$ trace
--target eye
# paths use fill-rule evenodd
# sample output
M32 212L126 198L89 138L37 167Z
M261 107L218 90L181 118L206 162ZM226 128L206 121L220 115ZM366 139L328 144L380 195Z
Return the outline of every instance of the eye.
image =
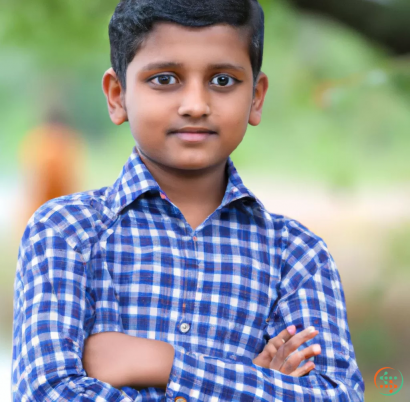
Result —
M154 83L155 85L162 86L168 86L176 83L176 78L172 75L167 74L163 74L152 78L149 81ZM215 77L214 77L211 83L213 83L221 87L228 87L233 86L236 82L240 82L240 81L230 76L226 75L219 75ZM214 81L217 80L216 84ZM231 82L231 85L228 84ZM174 82L171 80L175 80Z
M159 75L155 77L154 77L148 81L154 82L155 80L159 80L154 84L161 86L167 86L173 84L172 79L176 80L175 79L175 77L171 75Z
M235 84L237 82L239 82L239 80L227 75L221 75L214 77L214 78L211 82L215 81L213 80L217 80L216 86L217 85L224 87L229 87ZM229 85L229 80L231 80L232 84L232 85Z

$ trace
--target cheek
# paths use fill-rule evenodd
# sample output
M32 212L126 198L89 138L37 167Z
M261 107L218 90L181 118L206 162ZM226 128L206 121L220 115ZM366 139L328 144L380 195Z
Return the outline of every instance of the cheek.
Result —
M248 123L250 107L249 101L245 97L239 100L235 100L231 102L225 102L220 105L220 108L215 108L215 114L223 127L227 132L236 133L241 132L246 130Z
M151 100L149 96L139 95L141 96L134 96L128 104L128 115L131 128L134 132L139 131L153 130L154 129L158 131L164 131L167 120L167 112L170 108L168 106L156 98Z

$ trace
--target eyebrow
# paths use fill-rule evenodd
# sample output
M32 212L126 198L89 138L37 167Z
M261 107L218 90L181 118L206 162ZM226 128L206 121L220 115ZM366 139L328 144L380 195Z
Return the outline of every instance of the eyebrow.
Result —
M155 62L147 65L142 68L141 71L149 71L158 69L181 68L183 68L183 63L171 62ZM206 67L211 70L218 69L224 70L223 69L233 70L244 71L246 70L241 66L229 63L219 63L215 64L210 64Z

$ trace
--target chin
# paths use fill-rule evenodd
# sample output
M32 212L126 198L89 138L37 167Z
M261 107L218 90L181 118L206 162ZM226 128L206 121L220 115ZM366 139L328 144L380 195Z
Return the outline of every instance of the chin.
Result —
M209 164L203 163L178 163L171 166L175 168L175 169L184 170L188 170L192 171L205 169L209 167Z
M178 159L180 160L174 161L171 166L177 169L184 170L200 170L205 169L213 165L213 164L208 158L198 159L192 160L194 159L188 159L184 160L183 158Z

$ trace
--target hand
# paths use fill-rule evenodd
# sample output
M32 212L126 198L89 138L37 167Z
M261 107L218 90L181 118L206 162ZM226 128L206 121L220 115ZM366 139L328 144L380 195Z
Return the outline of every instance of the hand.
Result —
M319 344L312 345L300 351L295 352L300 345L313 338L320 332L313 327L309 327L302 331L296 334L296 327L292 325L280 333L269 341L263 350L253 361L254 364L265 368L270 368L291 376L300 377L310 372L315 367L314 363L310 361L298 369L299 364L304 360L321 353L321 349Z

